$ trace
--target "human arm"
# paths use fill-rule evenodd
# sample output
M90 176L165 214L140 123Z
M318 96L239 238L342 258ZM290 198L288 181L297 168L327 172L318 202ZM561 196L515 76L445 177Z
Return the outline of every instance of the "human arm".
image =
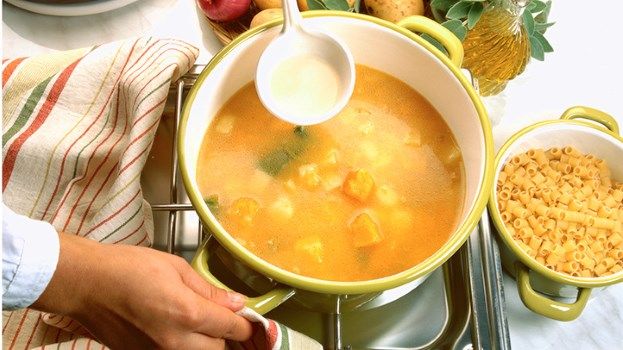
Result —
M47 288L32 307L41 310L69 316L75 319L88 329L98 340L115 349L157 348L186 349L223 347L223 339L246 340L251 334L251 323L233 312L244 307L244 297L217 288L202 280L182 258L148 248L122 245L107 245L70 235L60 234L60 254L58 266Z
M82 324L101 342L114 349L159 348L181 348L186 349L223 347L223 339L244 340L251 335L251 323L234 313L243 307L244 297L237 294L231 294L209 284L199 277L183 259L148 248L123 245L108 245L72 235L55 233L57 247L39 240L27 241L29 247L45 245L43 250L47 252L53 251L52 271L49 283L45 283L31 308L71 317ZM32 227L24 227L40 239L42 232L33 232Z

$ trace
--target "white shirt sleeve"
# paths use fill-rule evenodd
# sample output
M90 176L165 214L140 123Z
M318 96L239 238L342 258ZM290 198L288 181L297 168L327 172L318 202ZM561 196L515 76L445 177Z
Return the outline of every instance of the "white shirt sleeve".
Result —
M57 233L53 226L46 222L34 220L22 215L17 214L3 204L2 227L2 252L3 256L2 277L3 292L2 297L2 310L12 310L29 306L36 301L45 289L52 277L57 265L60 251L59 238Z

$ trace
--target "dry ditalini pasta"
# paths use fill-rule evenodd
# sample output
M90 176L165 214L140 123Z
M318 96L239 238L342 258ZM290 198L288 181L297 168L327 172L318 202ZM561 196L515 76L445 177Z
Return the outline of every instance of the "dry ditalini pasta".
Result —
M497 203L506 228L522 248L538 262L553 270L574 276L589 277L609 275L623 270L623 184L613 180L606 162L589 154L584 155L572 147L547 149L533 149L513 157L505 164L497 182Z

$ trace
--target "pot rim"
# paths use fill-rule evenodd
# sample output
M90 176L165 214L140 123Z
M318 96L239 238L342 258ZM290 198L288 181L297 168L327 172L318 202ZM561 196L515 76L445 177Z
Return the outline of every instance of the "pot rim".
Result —
M506 245L520 261L534 271L553 281L578 287L589 288L601 287L617 283L623 281L623 271L611 275L598 277L576 277L552 270L541 264L527 254L512 237L506 228L503 222L496 202L497 200L496 186L492 186L490 190L489 213L500 236ZM498 173L498 169L503 158L506 158L509 148L523 137L529 133L541 127L553 125L558 126L573 125L593 129L608 135L623 144L623 137L601 126L587 122L576 120L568 120L558 119L539 122L528 126L515 133L505 142L496 155L494 163L494 176L493 180L497 179ZM552 133L557 130L551 130Z
M461 73L460 68L453 65L449 58L425 40L408 30L393 23L370 16L340 11L317 10L304 12L303 16L307 18L320 17L334 17L354 19L371 22L403 35L423 47L449 69L467 93L475 108L482 128L484 143L484 165L483 180L471 210L463 221L443 246L425 260L408 269L392 275L364 281L336 281L319 279L296 274L265 261L241 245L218 223L205 204L186 167L188 160L186 156L184 143L190 111L197 94L203 83L220 61L242 42L264 32L269 28L281 24L280 20L270 22L246 32L235 39L214 56L198 77L195 84L190 90L183 108L178 132L177 149L182 178L190 199L202 222L208 226L221 245L252 268L286 285L310 291L333 294L356 294L374 292L390 289L405 284L430 273L440 266L462 246L479 221L487 203L494 173L493 162L493 140L490 123L485 109L479 97L466 77Z

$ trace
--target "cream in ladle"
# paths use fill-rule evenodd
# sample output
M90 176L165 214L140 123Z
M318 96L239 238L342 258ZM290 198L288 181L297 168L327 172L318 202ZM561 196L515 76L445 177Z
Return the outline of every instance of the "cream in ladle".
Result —
M350 52L339 40L324 32L304 29L302 25L302 17L298 9L296 0L283 0L284 22L281 34L270 43L264 51L258 63L255 84L261 101L272 114L285 121L299 125L308 125L317 124L332 118L343 109L353 92L355 76L354 61Z

